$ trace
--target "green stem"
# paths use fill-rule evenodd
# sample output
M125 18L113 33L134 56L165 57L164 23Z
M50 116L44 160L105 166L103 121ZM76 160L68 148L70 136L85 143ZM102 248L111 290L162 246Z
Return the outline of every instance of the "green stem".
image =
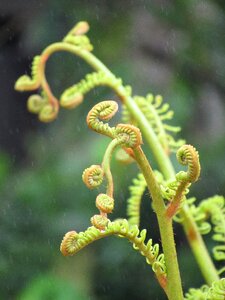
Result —
M168 156L163 149L157 137L152 128L139 108L132 98L127 93L126 88L122 85L118 86L112 86L113 90L118 94L120 98L125 104L134 118L136 119L143 134L160 168L166 180L174 179L175 173L173 166ZM195 238L191 239L187 236L189 242L197 262L207 283L211 285L212 282L218 280L219 278L216 270L202 238L198 231L196 224L187 205L186 205L181 208L181 214L184 220L183 225L186 235L190 231ZM44 50L42 54L44 57L44 62L45 64L49 56L55 52L62 51L67 51L80 57L96 70L105 72L109 76L115 77L106 66L91 53L85 49L61 42L62 43L56 43L51 45ZM211 267L210 275L205 269L206 261Z
M102 167L104 172L104 174L107 180L108 185L107 186L107 195L113 198L113 179L110 168L111 157L113 152L118 145L121 144L121 141L117 139L113 139L108 146L104 155L102 163Z
M182 208L180 211L180 216L183 220L182 224L188 240L201 271L204 278L208 285L211 286L214 281L218 281L219 277L208 251L202 238L202 237L199 232L196 224L190 212L189 208L187 204L183 204Z
M135 158L146 180L148 188L152 198L153 203L153 207L156 213L159 226L161 239L165 260L167 271L167 293L169 300L183 300L183 295L180 276L175 245L174 236L172 225L172 219L166 218L165 214L166 210L164 202L161 196L161 191L159 186L156 180L152 169L146 157L140 147L134 149Z

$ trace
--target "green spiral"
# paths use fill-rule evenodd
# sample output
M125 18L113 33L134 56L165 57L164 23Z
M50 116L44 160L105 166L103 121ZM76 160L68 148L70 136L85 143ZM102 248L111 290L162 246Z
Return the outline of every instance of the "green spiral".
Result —
M110 198L107 194L104 194L102 193L98 195L96 199L96 207L102 212L107 214L112 212L114 208L114 200L111 196Z
M31 91L39 88L41 83L40 65L41 63L41 56L38 55L34 57L33 60L31 68L31 77L27 75L22 75L24 76L19 77L15 84L15 89L18 91Z
M90 111L87 116L87 123L89 127L90 128L95 131L99 133L110 137L113 138L115 137L115 127L110 127L108 123L104 123L101 121L108 121L114 116L118 109L118 105L117 102L110 100L106 101L103 101L95 105Z
M201 169L199 161L199 157L198 153L195 148L191 145L182 145L178 150L176 154L178 162L183 165L188 166L188 170L187 172L183 172L183 171L177 174L177 179L181 181L184 181L192 183L197 181L199 177Z
M96 188L97 187L102 184L104 173L102 167L99 165L93 165L88 168L85 169L82 175L82 179L86 186L90 189Z

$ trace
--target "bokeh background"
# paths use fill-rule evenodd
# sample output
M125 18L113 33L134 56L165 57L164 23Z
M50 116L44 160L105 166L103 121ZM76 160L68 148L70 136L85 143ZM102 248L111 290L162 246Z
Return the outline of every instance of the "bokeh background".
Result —
M133 86L134 93L144 95L149 92L162 95L175 112L173 124L183 126L180 136L196 147L200 153L202 168L201 179L191 190L190 194L202 199L217 194L225 194L225 51L225 2L221 0L188 0L125 0L121 1L73 0L24 0L10 1L0 0L0 100L1 104L0 119L0 299L39 300L54 300L157 299L165 299L154 278L152 271L141 256L133 251L129 243L121 239L111 238L96 242L72 258L63 258L59 252L59 246L64 233L70 230L84 230L90 225L89 218L97 212L94 204L97 191L88 191L81 179L82 171L91 164L100 163L108 140L88 130L85 121L86 114L96 101L117 97L106 88L99 88L88 94L83 105L73 111L61 111L58 119L50 124L42 124L26 110L26 100L30 94L14 92L14 83L19 76L30 71L32 57L40 53L48 44L61 40L74 24L81 20L87 20L92 28L89 35L94 46L94 53L118 76L122 77L124 82ZM53 56L48 62L47 76L55 94L60 95L64 89L81 79L90 70L83 62L69 54L61 53ZM180 227L175 224L176 239L183 283L185 291L191 286L199 288L203 281ZM116 209L112 218L125 216L125 202L129 195L127 187L137 172L136 166L123 167L114 159L113 167L116 189ZM157 226L146 193L142 206L142 227L146 227L155 242L159 241ZM208 238L208 245L213 246Z

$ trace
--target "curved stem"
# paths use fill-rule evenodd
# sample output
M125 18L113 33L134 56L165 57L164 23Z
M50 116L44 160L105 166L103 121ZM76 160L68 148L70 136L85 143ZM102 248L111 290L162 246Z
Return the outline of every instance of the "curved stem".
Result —
M113 198L113 179L110 168L111 157L113 152L118 145L121 144L121 141L117 139L113 139L108 146L104 155L102 163L102 167L106 178L108 183L107 188L107 195Z
M53 94L49 85L46 78L45 73L46 62L47 60L45 56L42 56L41 59L41 71L40 69L41 75L41 86L44 92L45 92L49 102L52 106L58 108L59 104L57 99Z
M111 86L112 88L118 95L127 107L131 114L137 121L140 128L158 164L166 180L173 179L175 176L175 172L170 159L163 149L156 136L152 128L139 108L130 95L128 95L125 87L122 84L118 86ZM183 226L192 250L203 275L207 283L211 285L213 281L215 281L219 279L218 275L201 235L199 233L195 222L187 205L185 205L181 208L180 212L184 220ZM97 71L102 71L109 76L115 77L106 66L91 53L88 51L79 47L61 42L62 43L55 43L46 48L42 53L44 65L51 54L55 52L62 51L67 51L80 57L84 60ZM211 266L209 275L205 267L207 264ZM190 239L190 231L192 237Z
M172 225L172 220L165 217L166 208L161 194L160 188L156 180L152 169L148 161L141 148L142 147L138 147L134 150L135 158L146 180L148 188L152 198L154 211L155 210L159 226L163 250L167 271L167 285L167 295L170 300L183 300L183 295L180 276L175 245L174 236Z

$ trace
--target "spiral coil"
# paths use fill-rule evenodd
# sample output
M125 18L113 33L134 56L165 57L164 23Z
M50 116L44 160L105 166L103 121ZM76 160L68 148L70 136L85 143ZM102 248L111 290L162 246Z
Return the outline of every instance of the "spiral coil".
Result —
M92 189L97 187L102 184L104 174L101 166L99 165L93 165L88 168L85 169L82 175L82 179L86 186L90 189Z

